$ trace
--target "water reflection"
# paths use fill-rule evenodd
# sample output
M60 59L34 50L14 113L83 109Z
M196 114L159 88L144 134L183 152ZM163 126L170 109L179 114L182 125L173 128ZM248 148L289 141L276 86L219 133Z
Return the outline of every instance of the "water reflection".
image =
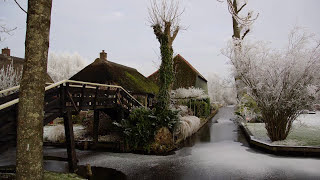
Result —
M109 168L95 167L94 166L89 168L88 166L78 166L78 169L77 174L81 176L90 180L103 180L110 179L125 180L127 179L126 175L123 173L114 169Z

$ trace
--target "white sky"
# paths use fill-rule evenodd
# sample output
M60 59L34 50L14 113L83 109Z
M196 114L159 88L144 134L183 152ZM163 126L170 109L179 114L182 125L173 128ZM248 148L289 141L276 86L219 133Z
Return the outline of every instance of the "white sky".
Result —
M99 52L103 49L108 53L108 59L115 62L136 68L142 73L147 76L154 72L160 63L159 56L159 44L147 20L148 15L147 8L150 0L97 0L93 1L81 0L53 0L50 40L50 52L77 52L84 57L91 63L99 56ZM206 77L213 72L225 77L230 74L230 68L227 64L227 60L220 52L232 35L232 22L225 3L220 3L215 0L181 0L186 8L185 12L182 17L182 24L188 29L179 33L174 43L174 52L180 54L186 59L201 73ZM242 11L253 10L260 14L252 29L249 38L270 41L274 47L283 47L286 43L288 32L296 25L306 27L319 37L320 31L320 10L320 0L249 0L248 6ZM12 36L6 36L6 40L0 43L0 48L9 47L13 56L24 57L25 28L26 14L18 8L14 2L0 0L0 23L5 24L9 27L17 27ZM27 0L18 0L27 10Z

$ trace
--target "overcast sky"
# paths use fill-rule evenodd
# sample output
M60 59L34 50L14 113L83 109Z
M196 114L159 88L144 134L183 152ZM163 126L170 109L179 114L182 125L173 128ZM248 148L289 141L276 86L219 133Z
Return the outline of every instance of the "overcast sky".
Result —
M149 0L61 0L53 0L50 40L50 52L60 53L65 52L72 53L77 52L91 63L99 56L99 52L104 49L108 54L108 59L115 62L136 68L142 73L147 76L154 72L160 63L159 56L159 44L147 20ZM215 0L180 0L185 8L185 12L182 17L182 25L188 29L179 33L174 43L174 54L180 54L186 59L201 73L206 77L215 72L224 78L230 74L230 68L225 57L220 52L232 35L232 22L225 3L220 3ZM248 6L243 11L252 10L260 14L253 26L249 38L260 40L270 41L274 47L282 47L286 44L289 31L296 25L305 27L319 37L320 33L320 21L319 0L248 0ZM0 0L0 23L5 24L9 27L17 27L12 36L6 36L6 40L0 43L0 48L9 47L13 56L24 57L24 48L26 25L26 14L17 7L13 0ZM27 0L18 0L27 10Z

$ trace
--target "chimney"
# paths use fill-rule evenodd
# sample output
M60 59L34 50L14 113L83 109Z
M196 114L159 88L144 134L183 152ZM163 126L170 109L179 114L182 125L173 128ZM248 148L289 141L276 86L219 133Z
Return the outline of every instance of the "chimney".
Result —
M9 56L10 56L10 50L7 46L6 48L2 49L2 55Z
M106 54L104 50L103 49L101 53L100 51L100 59L108 61L107 60L107 52Z

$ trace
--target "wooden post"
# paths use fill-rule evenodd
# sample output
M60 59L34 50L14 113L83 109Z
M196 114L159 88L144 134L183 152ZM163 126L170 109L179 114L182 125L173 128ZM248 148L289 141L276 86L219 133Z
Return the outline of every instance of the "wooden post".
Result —
M148 107L148 95L145 95L145 104L144 102L145 107Z
M71 111L66 111L68 112L64 113L64 121L65 133L67 149L68 159L69 171L71 172L75 172L77 168L77 161L75 147L74 137L72 119L72 115Z
M94 110L94 120L93 133L94 143L96 144L98 143L99 127L99 112L98 110Z
M83 105L85 92L86 85L84 84L81 90L81 96L79 106L79 110L82 110L83 109Z

